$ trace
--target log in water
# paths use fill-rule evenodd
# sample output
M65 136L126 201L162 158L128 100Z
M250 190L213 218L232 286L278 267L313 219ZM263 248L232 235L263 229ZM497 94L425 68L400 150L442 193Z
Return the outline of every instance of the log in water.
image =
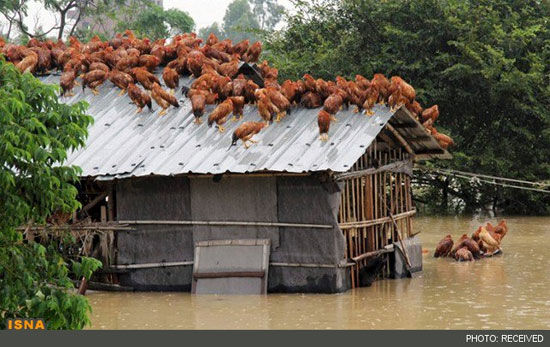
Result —
M420 230L424 248L429 251L424 256L424 272L413 279L375 281L372 286L334 295L306 294L270 294L266 296L193 296L188 293L135 293L87 292L93 309L92 329L448 329L547 329L550 325L550 237L550 217L536 217L507 218L509 231L502 244L503 254L474 262L457 262L452 259L433 259L433 249L444 234L452 233L454 240L464 233L470 234L488 220L457 217L424 217L415 219L414 231Z

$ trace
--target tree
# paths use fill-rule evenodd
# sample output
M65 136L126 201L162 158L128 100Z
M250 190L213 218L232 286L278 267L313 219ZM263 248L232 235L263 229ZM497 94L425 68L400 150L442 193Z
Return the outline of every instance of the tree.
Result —
M259 24L259 28L264 31L270 31L275 29L275 28L281 21L285 12L284 6L278 4L277 0L249 0L250 4L253 6L252 11Z
M55 16L55 24L48 28L39 30L35 30L28 28L24 21L28 14L28 5L32 0L6 0L0 11L9 23L9 33L14 25L20 33L28 37L44 39L52 34L57 34L57 39L62 39L65 37L74 35L81 20L92 13L98 13L105 14L108 8L124 1L125 0L41 0L39 1L45 9L52 12Z
M44 223L47 216L58 210L72 212L78 208L77 191L74 184L78 179L79 168L61 165L69 151L84 145L88 127L93 119L84 113L87 106L83 101L70 105L58 102L58 87L43 84L29 73L22 74L11 64L0 58L0 191L0 289L0 328L5 328L5 320L9 318L44 318L50 329L80 329L90 322L88 316L90 307L85 297L75 294L73 285L69 278L69 268L53 244L46 246L23 238L23 234L15 228L33 223ZM97 261L84 258L81 265L73 266L75 273L89 277L99 265Z
M221 38L225 38L225 34L221 26L218 22L215 22L209 26L200 29L198 35L200 37L206 40L210 33L214 33L217 37Z
M254 30L260 30L260 26L253 13L249 4L248 0L235 0L229 4L223 19L223 30L226 37L231 39L236 42L246 39L253 41L257 40Z
M376 72L402 76L416 88L419 101L425 106L439 103L441 115L436 124L439 131L450 134L457 144L452 150L455 159L433 164L467 171L535 181L549 180L550 176L550 33L550 8L547 1L501 0L491 1L441 0L393 1L356 0L325 0L305 1L297 0L295 13L287 17L287 28L272 34L266 43L267 58L277 67L281 78L300 78L305 73L312 73L318 77L331 78L340 75L352 78L357 73L369 76ZM458 201L469 211L489 204L510 213L550 213L549 195L474 184L470 181L454 178L450 182L425 176L432 188L437 191L441 205L445 189L451 201Z
M161 7L154 4L149 1L135 0L133 2L125 5L118 12L120 13L115 17L117 31L123 31L127 29L132 29L138 36L145 36L155 40L173 35L192 31L195 25L194 21L186 12L176 9L165 10Z

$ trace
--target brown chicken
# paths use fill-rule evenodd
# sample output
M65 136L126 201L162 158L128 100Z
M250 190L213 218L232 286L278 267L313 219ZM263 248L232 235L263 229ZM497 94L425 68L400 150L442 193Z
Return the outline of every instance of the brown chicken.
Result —
M151 97L139 87L133 83L129 83L127 90L129 96L133 103L137 105L139 109L135 112L139 114L146 105L152 113L153 112L152 105Z
M213 33L210 33L206 41L206 45L210 45L211 46L217 44L219 41L218 37Z
M196 93L190 96L190 98L193 112L195 119L194 123L199 124L203 123L202 122L200 118L203 116L205 108L206 102L206 98L205 94L200 93Z
M472 253L468 248L469 247L463 247L459 249L458 249L455 254L454 256L457 261L474 261L474 257Z
M309 109L317 108L323 105L323 101L319 94L309 91L311 92L306 92L302 97L300 102L302 106L303 106Z
M318 124L320 136L320 140L324 142L328 140L329 138L328 134L330 126L330 122L335 120L334 116L330 114L324 110L320 110L318 114Z
M264 122L245 122L239 126L233 133L231 146L229 148L236 145L236 144L239 139L243 142L244 147L247 149L249 148L248 142L257 143L254 139L253 141L252 138L255 134L258 134L261 130L267 126Z
M502 238L507 234L508 230L506 220L501 220L495 228L491 223L487 223L486 228L488 231L493 232L500 235L500 238Z
M334 116L342 107L344 100L341 94L337 92L332 94L324 100L323 109L324 110Z
M257 41L249 47L244 55L243 54L242 60L248 63L250 63L257 62L262 51L262 46L261 42Z
M464 247L468 247L466 248L472 253L475 258L479 258L480 254L480 249L478 243L476 242L465 234L463 234L459 240L455 243L451 251L451 256L455 256L455 253L460 249Z
M110 70L110 69L106 64L99 62L94 62L89 65L89 69L90 71L95 70L102 70L108 73Z
M120 96L124 94L130 83L134 83L134 79L128 74L124 72L116 70L112 70L109 74L109 80L115 85L121 89Z
M492 255L499 251L500 251L500 240L501 240L500 236L496 236L499 234L491 234L485 227L481 227L478 235L482 245L486 252L486 255Z
M243 56L248 50L250 44L248 39L244 39L246 40L241 41L233 46L231 50L231 53L240 55L239 56L239 57Z
M436 121L439 115L439 110L438 105L433 105L433 106L424 110L421 115L422 122L425 122L430 119L432 120L432 124Z
M76 74L75 70L69 67L69 68L65 69L62 74L60 78L60 84L62 91L62 96L74 96L74 92L72 91L75 85Z
M144 88L150 90L152 89L154 84L156 83L160 85L160 82L158 78L143 67L139 67L137 68L133 68L130 73Z
M94 95L98 95L97 87L104 83L107 77L107 72L106 72L102 70L93 70L83 75L82 80L82 90L84 91L85 87L88 86L91 90Z
M233 109L233 103L231 99L227 99L220 104L219 104L209 116L208 119L208 126L211 127L214 122L217 124L218 130L221 134L226 130L223 126L226 121L228 116L232 113Z
M272 87L266 87L266 94L274 105L276 106L279 111L276 116L276 122L278 122L288 114L290 114L290 109L291 105L288 99L280 92L276 88Z
M371 82L368 79L361 75L357 74L355 77L355 82L357 83L358 87L365 90L369 87Z
M383 74L377 73L378 74L374 74L373 78L371 81L371 87L374 83L376 89L377 89L379 96L378 103L383 104L385 100L389 97L389 92L390 82Z
M158 116L162 116L166 114L168 109L171 105L175 107L179 107L180 106L177 100L173 95L166 91L157 83L153 83L151 91L151 96L155 101L162 109Z
M273 119L273 116L280 112L278 108L273 104L263 89L258 89L255 93L255 97L257 101L258 111L261 117L265 122L268 127L270 123Z
M174 94L174 90L179 87L179 75L177 71L169 67L164 67L162 77L167 87L171 89L171 93Z
M245 98L242 96L233 96L228 98L232 101L233 107L233 116L232 121L237 121L243 118L244 117L244 113L243 111L245 103Z
M297 102L301 96L298 83L289 80L285 80L281 86L281 88L280 92L286 97L288 101L292 104Z
M403 105L411 104L414 100L416 96L416 92L412 86L404 81L401 77L393 76L391 80L390 86L388 88L388 94L390 94L388 98L388 104L390 107L391 112L394 112L395 110Z
M23 53L23 58L20 62L16 64L16 68L22 73L26 73L28 72L33 73L35 70L38 64L38 55L33 51L29 49L25 49Z
M148 71L153 72L160 63L161 61L159 58L153 55L148 54L144 54L140 56L139 57L138 63L141 67L145 67Z
M447 149L450 146L454 145L454 142L451 137L448 136L444 134L440 133L434 128L432 128L432 135L443 149Z
M232 61L225 63L221 64L218 69L218 72L222 75L232 78L237 75L239 68L239 60L237 59L233 59Z
M120 70L118 71L128 72L139 64L139 57L134 55L126 55L128 56L124 56L119 59L118 60L116 64L115 69Z
M377 82L373 80L373 81L369 87L366 91L366 98L364 102L363 107L366 111L366 115L371 117L374 113L372 109L377 102L379 100L380 96L379 90Z
M411 103L407 105L406 106L409 112L418 120L418 118L421 114L423 111L423 109L419 102L415 100Z
M434 253L434 257L444 257L448 256L451 251L453 247L453 241L451 235L446 235L438 244L436 248Z

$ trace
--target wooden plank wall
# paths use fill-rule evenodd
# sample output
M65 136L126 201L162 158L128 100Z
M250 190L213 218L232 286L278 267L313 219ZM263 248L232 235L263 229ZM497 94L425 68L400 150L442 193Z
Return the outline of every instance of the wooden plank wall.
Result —
M344 185L339 213L339 223L346 239L348 261L370 252L380 250L397 240L397 231L388 216L387 207L391 209L404 239L412 235L412 217L415 211L412 203L411 188L411 177L403 173L396 173L386 171L359 177L348 178L343 181ZM410 155L403 148L393 147L377 138L371 145L350 171L364 170L375 166L377 167L397 161L410 159ZM367 264L368 258L364 258L350 268L352 288L359 287L361 269ZM389 276L389 264L385 265L382 276Z

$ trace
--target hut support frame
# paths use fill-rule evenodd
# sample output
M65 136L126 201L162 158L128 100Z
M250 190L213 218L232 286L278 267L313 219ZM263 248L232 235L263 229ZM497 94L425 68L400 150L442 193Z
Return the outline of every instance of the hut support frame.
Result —
M345 238L348 261L354 263L350 268L351 287L356 288L360 286L361 280L361 270L367 266L369 258L391 252L391 245L399 240L397 233L401 232L401 238L405 239L413 235L412 218L416 212L413 206L411 192L411 178L406 171L401 169L403 165L393 165L402 162L411 162L412 158L411 154L398 145L377 139L369 147L366 152L356 163L349 172L336 178L343 184L338 221ZM385 277L390 275L389 261L387 260L381 275ZM391 219L388 215L388 206L400 230L398 232Z

